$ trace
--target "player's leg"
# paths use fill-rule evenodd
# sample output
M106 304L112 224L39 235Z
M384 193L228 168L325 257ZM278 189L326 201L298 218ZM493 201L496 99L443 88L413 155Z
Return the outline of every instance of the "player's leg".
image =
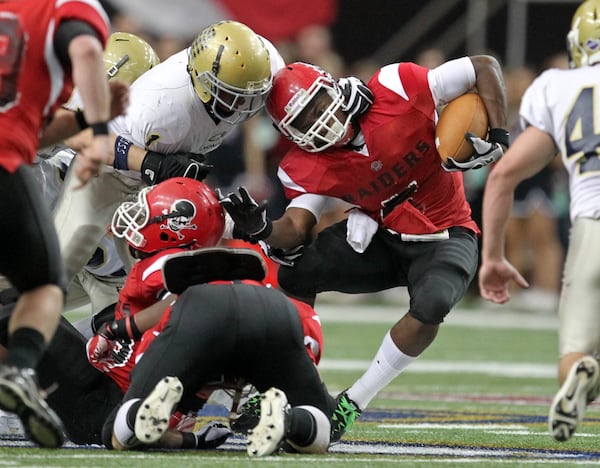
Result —
M262 392L260 418L258 425L249 432L247 452L251 456L263 456L275 452L284 441L300 453L321 453L326 451L329 444L331 404L332 400L321 381L318 371L306 351L303 341L303 330L297 313L290 301L277 291L263 288L256 288L245 296L244 303L253 309L259 307L262 312L262 331L253 322L252 313L247 314L240 323L242 330L248 331L255 327L254 336L264 338L245 342L263 343L260 347L255 346L243 353L256 362L253 367L249 362L245 366L245 377Z
M224 363L233 352L234 332L229 325L234 321L228 289L207 285L199 285L188 289L181 295L172 309L168 324L146 350L130 375L131 384L116 415L105 424L103 439L108 448L130 448L141 443L155 443L154 437L164 428L164 420L167 414L171 415L180 401L188 406L193 402L199 403L193 397L201 387L221 374L225 367ZM148 425L142 422L142 418L157 423L149 438L145 437L144 429L148 429ZM168 382L163 382L166 376L170 378ZM146 403L148 407L140 409ZM168 396L161 400L161 395Z
M381 230L376 232L368 248L368 254L355 252L346 241L346 220L322 230L314 241L303 249L303 254L295 260L293 267L279 266L278 281L280 286L288 295L312 304L317 293L327 291L336 291L348 293L364 293L375 292L405 284L392 255L390 255L386 239L390 235ZM377 263L371 260L377 258Z
M0 197L0 216L5 222L1 234L2 255L0 255L0 270L21 294L12 309L8 325L7 356L0 370L0 409L18 414L29 438L46 447L57 447L63 444L62 423L40 394L34 369L38 364L56 329L62 312L64 293L66 286L63 266L60 259L58 243L49 212L28 167L22 166L12 175L0 169L0 185L6 196Z
M110 223L114 212L119 204L135 194L139 185L133 180L129 183L124 182L116 173L106 172L93 179L83 187L78 188L79 182L71 169L65 179L65 186L54 212L54 221L60 242L61 252L65 265L69 282L84 267L92 256L106 233L107 227Z
M569 246L565 265L563 283L559 308L559 389L551 405L549 415L549 430L555 439L561 441L567 440L573 435L584 416L587 405L597 397L600 383L600 370L595 357L600 350L600 292L596 286L600 277L600 267L598 262L589 260L600 256L600 249L597 242L600 231L600 223L596 220L579 218L574 221L571 229Z
M332 418L332 441L336 441L348 430L374 397L415 360L435 340L440 324L453 306L463 297L476 271L478 254L477 240L474 234L462 228L451 228L449 239L435 242L404 242L397 240L390 246L389 255L394 256L408 273L408 285L410 297L410 310L390 330L384 338L373 360L367 370L349 389L338 396L336 409Z

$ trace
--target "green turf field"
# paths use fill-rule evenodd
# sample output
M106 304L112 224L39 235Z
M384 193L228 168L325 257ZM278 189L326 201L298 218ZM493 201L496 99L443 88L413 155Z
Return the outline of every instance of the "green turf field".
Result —
M234 438L219 450L200 452L135 452L121 454L96 448L84 449L73 447L52 451L33 448L26 442L5 440L0 449L0 466L165 467L209 466L214 467L264 467L294 466L387 467L393 465L412 467L447 466L451 467L522 466L594 466L600 463L600 406L592 405L575 437L567 443L556 443L548 434L546 420L549 404L556 390L556 318L550 313L515 311L503 308L483 309L458 307L451 315L433 345L414 364L383 391L341 443L333 446L329 454L322 456L309 456L285 454L257 460L246 457L243 438ZM333 395L349 386L367 366L389 326L406 310L406 306L384 306L319 304L325 339L321 373Z

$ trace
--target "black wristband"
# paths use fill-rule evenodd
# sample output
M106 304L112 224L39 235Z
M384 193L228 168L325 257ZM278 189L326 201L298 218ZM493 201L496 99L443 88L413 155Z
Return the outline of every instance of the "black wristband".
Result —
M508 149L509 143L510 134L507 130L500 128L493 128L489 130L488 139L495 142L499 143Z
M115 159L114 157L113 167L117 169L128 170L128 155L132 142L128 140L121 136L118 136L115 140L114 149Z
M81 109L77 109L74 113L78 126L81 130L88 129L89 125L86 120L83 112Z
M142 334L137 326L133 317L128 315L127 317L113 321L108 326L110 333L114 339L129 339L138 340L141 338Z
M156 184L159 180L158 179L163 160L165 156L162 154L148 151L141 164L141 177L144 182L148 185L152 185Z
M105 120L105 122L100 122L88 125L92 130L94 135L108 135L109 131L108 130L108 124Z

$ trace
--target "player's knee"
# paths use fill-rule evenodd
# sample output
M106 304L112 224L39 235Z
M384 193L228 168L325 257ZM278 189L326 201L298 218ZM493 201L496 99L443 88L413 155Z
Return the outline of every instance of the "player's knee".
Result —
M419 294L412 298L410 313L413 317L422 322L428 324L441 324L450 310L461 298L463 293L458 293L453 285L447 283L442 280L434 280L430 285L425 287L427 294Z

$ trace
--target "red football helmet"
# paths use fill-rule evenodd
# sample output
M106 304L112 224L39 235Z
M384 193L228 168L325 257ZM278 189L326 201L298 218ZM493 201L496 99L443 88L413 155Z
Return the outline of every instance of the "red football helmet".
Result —
M266 102L266 111L277 127L283 134L302 148L310 152L321 151L334 145L347 143L351 134L350 127L350 117L348 113L342 122L335 114L344 102L343 94L335 79L328 73L321 68L305 63L298 62L287 65L274 75L272 89ZM332 102L323 110L319 110L319 115L307 131L302 131L293 125L296 118L310 105L312 100L320 93L327 93Z
M223 210L216 195L207 185L194 179L182 177L175 177L164 181L156 185L144 188L140 191L136 202L124 202L117 209L112 219L111 230L116 237L125 238L131 247L143 252L150 253L173 247L197 248L216 245L223 234L225 219Z

